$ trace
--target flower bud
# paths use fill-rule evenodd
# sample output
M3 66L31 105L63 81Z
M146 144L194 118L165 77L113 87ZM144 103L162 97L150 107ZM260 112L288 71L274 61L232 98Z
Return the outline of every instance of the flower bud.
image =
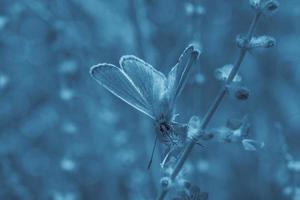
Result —
M249 97L250 93L249 89L245 87L240 85L237 83L233 83L229 85L228 84L227 89L229 96L233 97L239 100L247 100Z
M266 0L268 1L264 1L261 5L261 8L262 12L266 15L270 15L277 11L279 7L279 5L278 1L274 0Z
M236 43L239 48L253 49L256 48L270 48L276 45L276 41L273 37L269 36L266 36L252 37L250 41L247 41L246 37L244 36L238 35L236 39Z
M255 48L260 48L258 47L265 48L270 48L276 45L276 41L273 37L267 36L261 36L257 37L252 37L248 45L249 50L250 49Z
M274 0L249 0L249 2L252 8L263 13L265 15L270 15L277 11L279 7L279 5L278 1Z
M166 177L162 177L160 180L161 187L164 189L168 189L166 188L170 187L171 183L171 179L170 178L165 176Z
M248 89L244 87L241 87L235 91L235 97L239 100L247 100L249 97L250 92L249 89Z

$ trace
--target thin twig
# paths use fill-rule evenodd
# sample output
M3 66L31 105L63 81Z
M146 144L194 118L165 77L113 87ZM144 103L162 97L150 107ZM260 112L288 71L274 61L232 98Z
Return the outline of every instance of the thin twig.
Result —
M138 56L144 59L145 59L145 51L143 41L144 41L144 37L142 31L141 26L139 22L139 17L140 19L139 13L138 2L135 0L130 0L129 3L129 11L130 15L133 25L135 33L136 40L137 42L136 46L138 54Z
M210 107L203 120L201 126L200 130L204 130L205 129L215 113L217 109L220 105L227 92L227 88L232 82L237 73L238 72L242 62L247 52L248 51L246 45L245 47L241 47L238 58L237 59L226 81L226 83L221 89L217 96ZM196 139L190 142L185 149L182 155L178 161L170 177L172 181L174 180L182 168L184 164L192 150L197 141ZM261 12L257 11L253 19L247 34L246 39L247 44L251 39L252 37L258 21L261 15ZM162 189L157 199L159 200L163 200L167 194L169 190L167 189Z

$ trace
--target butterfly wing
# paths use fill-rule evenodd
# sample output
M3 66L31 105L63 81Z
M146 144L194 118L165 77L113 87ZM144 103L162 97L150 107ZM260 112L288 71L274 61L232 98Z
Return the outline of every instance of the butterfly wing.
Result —
M180 94L186 83L189 72L191 68L197 59L199 54L199 51L195 49L196 48L192 45L191 45L187 47L179 58L178 62L177 63L171 70L168 75L168 89L170 97L170 104L172 107L174 103L179 94Z
M135 84L131 78L121 69L113 65L104 63L100 64L91 67L90 74L98 83L104 87L113 94L119 98L143 113L154 119L152 111L149 103L140 90Z
M167 81L166 77L162 73L158 71L153 67L151 65L136 57L131 55L127 56L123 56L120 60L120 65L124 71L132 80L141 93L146 99L149 104L155 117L165 111L163 107L165 107L163 103L164 99L167 89L166 85Z

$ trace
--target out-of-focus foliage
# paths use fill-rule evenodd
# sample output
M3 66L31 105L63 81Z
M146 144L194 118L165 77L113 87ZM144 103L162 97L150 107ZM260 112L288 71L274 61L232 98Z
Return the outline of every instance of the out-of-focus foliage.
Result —
M169 71L184 48L190 43L195 43L202 51L199 61L192 71L189 81L177 104L178 121L187 122L192 115L203 116L222 83L214 78L215 71L235 61L238 50L235 44L235 37L246 32L253 14L248 1L190 0L53 0L49 1L25 0L1 0L0 17L0 199L20 199L24 200L39 199L67 200L98 199L152 199L158 194L160 175L160 156L156 155L151 170L147 170L147 164L155 136L152 122L144 116L100 87L89 76L89 67L101 61L118 65L119 57L126 54L137 55L165 73ZM276 46L270 49L252 49L244 61L240 74L243 83L250 92L249 100L243 101L230 97L222 104L209 127L222 127L231 119L242 119L246 114L250 124L248 137L264 143L264 148L255 147L257 151L245 151L242 143L222 142L218 139L211 140L195 149L183 172L191 183L200 187L202 196L208 193L210 200L267 200L300 199L300 122L300 36L300 0L281 1L280 9L274 16L263 18L258 25L256 45L260 35L270 35L277 40ZM243 141L244 146L251 149L254 141Z

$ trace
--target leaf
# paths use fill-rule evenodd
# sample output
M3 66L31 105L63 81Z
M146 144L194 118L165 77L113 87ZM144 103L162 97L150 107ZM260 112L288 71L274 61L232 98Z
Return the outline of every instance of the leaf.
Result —
M255 151L264 147L264 143L263 142L259 142L255 140L251 139L243 139L242 142L244 149L248 151Z

